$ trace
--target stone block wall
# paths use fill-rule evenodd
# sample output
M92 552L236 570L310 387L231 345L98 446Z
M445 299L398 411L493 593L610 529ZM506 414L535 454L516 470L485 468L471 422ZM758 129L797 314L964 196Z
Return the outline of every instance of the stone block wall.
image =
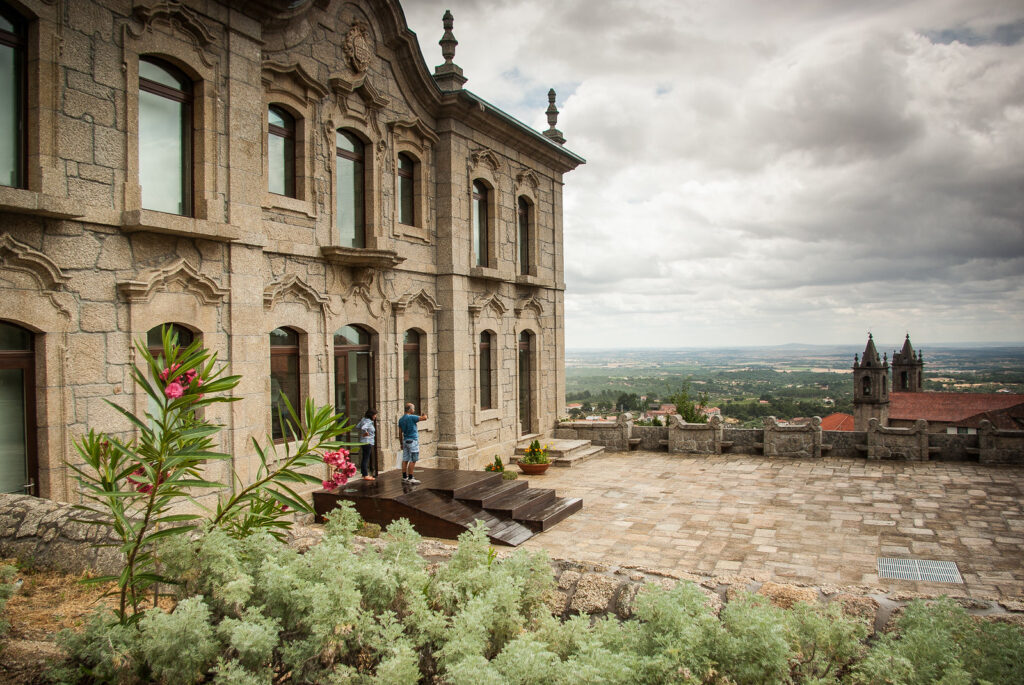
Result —
M647 451L660 451L665 449L669 439L669 427L665 426L640 426L634 424L631 429L631 439L640 441L635 449Z
M867 458L872 459L890 459L914 461L925 461L929 459L929 438L926 421L918 420L913 428L883 428L877 419L870 419L868 426L868 451Z
M972 435L937 433L929 433L929 448L931 460L948 461L978 461L979 435ZM1024 441L1019 445L1024 449Z
M864 458L867 454L867 433L863 431L823 431L822 441L823 455L831 457L854 458ZM824 445L830 445L828 451L824 450Z
M720 417L714 416L706 423L685 423L679 415L669 415L668 420L668 452L680 452L712 455L721 453L721 445L723 438L722 422Z
M988 420L982 420L978 433L979 445L979 462L990 464L1024 464L1024 431L1006 430L996 429Z
M784 426L779 424L775 417L767 417L764 422L764 429L763 452L766 457L820 458L822 454L821 447L822 443L821 418L813 417L810 424L803 426Z

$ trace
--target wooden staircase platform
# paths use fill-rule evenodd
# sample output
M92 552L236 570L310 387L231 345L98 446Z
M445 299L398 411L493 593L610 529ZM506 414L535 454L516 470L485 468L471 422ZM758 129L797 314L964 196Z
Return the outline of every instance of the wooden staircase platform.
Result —
M605 451L605 447L592 445L591 440L567 439L556 438L548 440L541 440L541 445L547 445L549 457L553 467L571 467ZM514 464L526 451L534 436L524 436L517 446L514 454L509 463Z
M375 481L355 480L331 491L320 490L313 492L313 503L318 522L342 500L351 501L363 520L385 526L400 518L407 518L421 535L455 539L479 519L487 526L489 539L495 544L516 546L556 524L582 508L582 500L578 498L559 498L552 489L530 488L527 480L504 481L500 473L420 468L414 473L421 483L413 486L403 482L399 470L381 473Z

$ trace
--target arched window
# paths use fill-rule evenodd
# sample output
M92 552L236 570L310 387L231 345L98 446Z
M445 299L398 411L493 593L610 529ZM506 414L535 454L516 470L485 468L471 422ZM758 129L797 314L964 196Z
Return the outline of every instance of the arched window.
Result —
M862 396L869 396L871 393L871 380L870 376L864 376L862 380Z
M489 247L489 231L488 198L489 188L480 180L473 182L472 204L473 214L473 246L476 266L489 267L488 251Z
M296 122L294 117L279 106L271 105L268 109L268 142L267 146L268 162L268 192L289 197L296 197L295 147L296 131Z
M530 243L531 223L531 205L525 197L520 196L517 203L518 225L518 256L520 267L520 274L525 275L530 275L530 255L531 247Z
M361 248L366 247L364 194L365 182L364 143L353 134L344 130L338 130L336 137L336 223L340 246Z
M480 404L480 409L490 409L493 407L492 386L492 342L493 334L487 330L480 334L479 349L479 370Z
M34 336L31 332L16 325L0 321L0 493L37 494L38 467L36 455L35 374Z
M281 421L282 416L285 421L289 421L289 414L283 398L287 397L297 415L301 418L302 410L300 399L300 370L299 334L291 328L281 327L270 332L270 370L271 392L270 402L272 433L272 438L276 441L283 441L287 438L284 425Z
M397 170L398 184L398 217L399 223L407 225L415 225L416 221L415 212L415 178L416 164L410 156L404 153L399 153Z
M520 333L518 344L519 399L520 435L526 435L532 433L532 427L533 387L531 370L532 336L527 330Z
M404 391L404 403L413 403L423 414L421 400L420 347L421 335L415 330L410 329L405 332L403 347Z
M25 49L26 42L24 20L0 4L0 186L22 187L25 183L25 96L26 90Z
M147 332L147 346L150 353L154 358L158 358L164 354L162 335L162 330L164 326L170 327L172 340L176 339L178 345L183 349L191 345L195 338L193 332L181 324L173 323L169 323L154 327Z
M359 326L347 325L334 332L335 380L335 410L349 418L353 424L374 404L374 372L372 360L371 337L370 332Z

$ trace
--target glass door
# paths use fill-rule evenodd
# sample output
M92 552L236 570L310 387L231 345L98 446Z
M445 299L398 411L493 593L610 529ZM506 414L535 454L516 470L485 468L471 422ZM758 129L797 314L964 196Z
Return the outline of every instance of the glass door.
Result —
M352 425L356 424L366 411L374 406L375 398L373 389L375 379L369 333L358 326L345 326L334 333L335 371L336 384L335 393L335 410L344 415Z
M34 381L35 375L33 336L31 331L0 321L0 492L37 495L37 469L35 435L36 430Z

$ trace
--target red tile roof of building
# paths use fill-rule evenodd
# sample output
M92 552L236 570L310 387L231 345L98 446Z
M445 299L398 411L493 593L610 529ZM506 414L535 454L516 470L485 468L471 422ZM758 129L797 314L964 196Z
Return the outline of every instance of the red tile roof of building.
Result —
M899 420L913 420L922 419L932 422L958 422L983 413L1003 410L1024 403L1024 394L986 393L921 392L915 393L892 393L890 397L889 418Z
M854 431L854 418L851 414L837 412L829 415L823 418L821 424L822 431Z

